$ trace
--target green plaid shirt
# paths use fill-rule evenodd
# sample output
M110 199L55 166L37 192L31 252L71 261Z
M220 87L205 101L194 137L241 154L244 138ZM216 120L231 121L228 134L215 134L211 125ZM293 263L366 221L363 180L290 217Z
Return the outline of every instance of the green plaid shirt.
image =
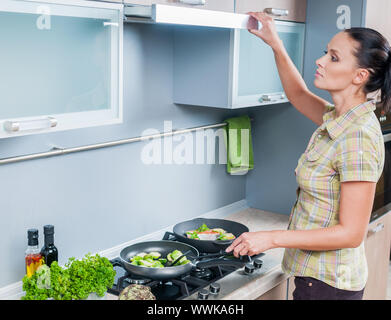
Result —
M374 112L376 108L374 101L369 101L351 109L336 119L334 106L329 105L323 117L323 123L313 134L305 151L299 159L295 172L298 185L296 202L291 211L288 230L303 230L332 227L338 223L340 188L341 182L350 181L368 181L377 182L381 176L384 164L384 142L379 122ZM368 271L363 242L359 247L327 251L312 251L286 248L282 264L283 271L294 276L306 276L318 279L334 287L346 290L357 291L364 288L367 280Z

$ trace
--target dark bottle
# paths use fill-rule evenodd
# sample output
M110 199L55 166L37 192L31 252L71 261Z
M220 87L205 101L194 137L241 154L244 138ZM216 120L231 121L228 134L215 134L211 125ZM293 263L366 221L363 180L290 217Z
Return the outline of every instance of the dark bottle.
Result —
M44 228L44 245L41 250L41 254L44 259L44 262L49 268L53 261L58 261L58 251L56 247L54 245L54 226L52 225L45 225Z

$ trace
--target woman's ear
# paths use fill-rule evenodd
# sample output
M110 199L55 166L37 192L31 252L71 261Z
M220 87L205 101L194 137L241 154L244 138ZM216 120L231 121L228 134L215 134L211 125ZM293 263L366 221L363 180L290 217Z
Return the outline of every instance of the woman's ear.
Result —
M370 75L370 74L369 70L362 68L358 68L360 69L357 69L355 77L353 79L353 84L358 85L362 85L366 83Z

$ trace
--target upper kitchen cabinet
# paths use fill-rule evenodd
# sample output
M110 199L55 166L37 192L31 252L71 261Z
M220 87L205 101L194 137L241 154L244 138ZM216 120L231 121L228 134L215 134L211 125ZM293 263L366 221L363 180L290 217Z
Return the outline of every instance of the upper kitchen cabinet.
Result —
M0 3L0 38L2 42L0 53L1 72L0 77L0 138L59 131L85 127L118 123L122 122L122 56L123 22L123 5L96 1L62 0L25 1L3 0Z
M93 1L108 2L123 3L123 0L91 0Z
M200 9L204 9L217 11L234 12L235 8L234 4L235 0L124 0L124 4L132 5L146 5L159 4L179 6L195 8Z
M235 6L235 12L238 13L256 12L263 11L267 8L266 12L273 15L276 19L283 20L293 21L298 22L305 22L306 18L306 12L307 0L237 0ZM279 15L282 13L284 15Z
M388 41L391 45L391 21L390 17L391 9L391 0L366 0L365 5L365 27L371 28L381 33ZM381 91L376 92L368 94L368 97L373 98L380 102L381 100Z
M174 103L232 109L265 105L287 102L274 59L274 55L271 48L260 39L244 29L190 28L177 28L174 32ZM299 23L276 20L276 28L291 58L301 73L303 68L303 55L305 28L304 23Z
M366 3L365 26L376 30L385 36L391 44L391 21L390 17L391 9L391 1L387 0L367 0Z

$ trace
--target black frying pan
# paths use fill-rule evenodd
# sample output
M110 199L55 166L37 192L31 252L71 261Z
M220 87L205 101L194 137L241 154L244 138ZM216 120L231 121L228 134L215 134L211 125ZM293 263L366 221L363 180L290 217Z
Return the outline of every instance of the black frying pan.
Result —
M233 255L226 254L222 252L208 255L203 255L201 258L197 249L190 245L176 241L164 240L152 241L138 243L124 248L120 251L120 259L123 266L128 272L150 279L163 281L172 279L178 277L191 271L192 267L206 268L223 265L242 267L252 259L247 256L244 256L239 259L233 257ZM167 254L175 250L180 250L183 254L190 249L191 253L186 255L187 259L191 262L183 265L160 268L155 268L142 266L132 265L129 259L142 252L148 253L153 251L155 252L159 252L163 258L166 258Z
M168 240L163 240L159 241L151 241L138 243L127 247L121 250L120 257L122 263L126 270L134 274L136 274L149 279L160 280L166 280L177 277L188 272L192 269L193 265L191 262L184 265L174 266L162 268L156 268L132 265L129 259L142 252L159 252L163 258L166 258L167 254L175 250L179 250L184 253L189 250L191 250L191 254L186 257L191 261L198 257L199 253L197 249L187 244Z
M208 240L203 240L191 239L187 238L185 233L190 230L194 230L198 228L203 224L206 224L210 229L215 228L222 228L228 233L234 234L236 238L240 236L243 232L248 232L249 230L246 226L240 223L228 220L220 219L215 219L198 218L191 220L182 222L174 226L173 232L179 241L186 243L196 248L202 252L209 253L214 253L219 252L226 249L234 240L214 240L216 241Z

